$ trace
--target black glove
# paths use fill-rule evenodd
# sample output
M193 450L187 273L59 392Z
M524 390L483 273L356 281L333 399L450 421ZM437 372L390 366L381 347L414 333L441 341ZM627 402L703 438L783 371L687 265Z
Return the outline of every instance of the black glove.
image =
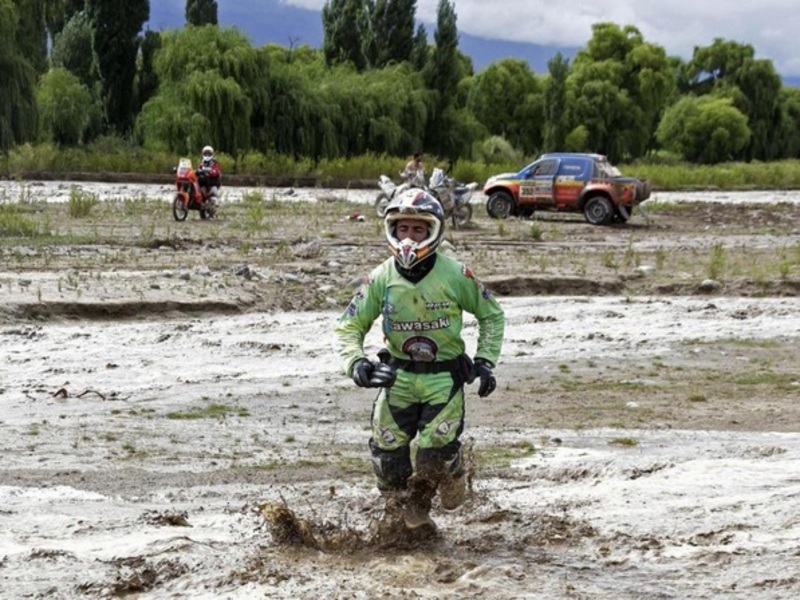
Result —
M381 362L375 363L364 358L362 358L355 363L352 370L352 377L355 383L360 387L370 388L383 387L391 387L394 383L396 379L396 370L388 364Z
M370 379L375 369L375 365L372 362L365 358L360 358L354 365L352 369L352 378L358 387L370 387Z
M474 370L474 378L480 378L480 383L478 393L479 397L488 397L496 388L496 380L493 374L492 365L489 361L481 358L476 358L474 361L473 372Z
M370 387L391 387L394 383L396 379L396 369L384 362L380 362L374 365L374 369L369 381L370 383Z

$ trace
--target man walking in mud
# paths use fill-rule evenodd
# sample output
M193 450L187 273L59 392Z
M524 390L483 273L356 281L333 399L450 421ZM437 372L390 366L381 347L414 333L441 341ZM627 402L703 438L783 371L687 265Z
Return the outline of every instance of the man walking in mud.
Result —
M369 445L378 487L387 501L387 510L400 512L408 528L426 527L436 529L429 512L437 490L442 507L450 511L462 504L466 491L466 472L459 439L464 429L464 384L480 380L478 395L486 398L497 386L492 370L499 357L504 333L504 312L493 296L461 262L436 252L443 237L445 220L441 204L422 189L410 189L388 204L383 227L393 256L374 269L362 284L335 327L337 349L345 373L359 386L381 388L373 407ZM385 347L379 354L379 362L366 358L362 341L378 316L382 316ZM465 353L465 343L461 335L464 311L475 315L480 326L474 360ZM416 436L417 452L413 467L409 445Z

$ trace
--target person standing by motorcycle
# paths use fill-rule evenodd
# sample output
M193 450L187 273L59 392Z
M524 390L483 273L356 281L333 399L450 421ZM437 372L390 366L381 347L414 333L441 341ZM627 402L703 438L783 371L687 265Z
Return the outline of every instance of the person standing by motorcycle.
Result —
M386 500L388 513L399 512L408 528L436 528L428 513L437 490L442 508L452 511L463 502L466 492L466 471L459 439L465 427L465 385L479 379L478 397L489 396L497 388L493 370L499 357L504 334L504 311L489 290L484 287L462 263L437 251L443 238L445 219L440 203L425 190L411 188L389 203L384 219L384 230L392 255L367 276L335 326L335 345L344 373L352 378L358 387L382 387L372 409L370 447L377 486ZM379 352L379 363L368 359L363 348L364 338L380 315L386 348ZM478 318L477 348L473 359L468 356L462 334L464 311ZM416 465L412 466L410 444L417 437Z
M422 152L416 152L400 174L411 187L416 187L420 188L425 187L426 183L425 176L425 172Z
M213 147L207 144L202 150L200 167L196 171L198 179L198 186L208 188L208 198L216 208L219 204L219 197L218 195L222 176L220 164L216 159Z

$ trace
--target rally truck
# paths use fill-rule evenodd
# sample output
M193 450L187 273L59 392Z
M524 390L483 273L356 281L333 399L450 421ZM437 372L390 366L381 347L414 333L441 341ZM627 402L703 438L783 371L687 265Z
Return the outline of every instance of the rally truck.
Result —
M610 164L606 156L592 153L549 153L541 156L535 161L517 172L500 174L489 177L482 190L487 197L486 208L490 217L502 219L512 216L532 216L535 211L582 212L589 223L597 225L609 224L614 221L627 222L634 207L650 197L651 186L648 180L623 176L618 169Z

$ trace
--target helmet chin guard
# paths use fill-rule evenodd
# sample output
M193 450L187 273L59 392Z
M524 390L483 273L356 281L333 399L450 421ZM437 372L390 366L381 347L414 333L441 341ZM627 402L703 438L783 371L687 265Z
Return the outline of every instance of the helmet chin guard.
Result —
M391 250L399 266L405 269L410 269L421 261L435 253L441 241L444 231L444 214L440 203L430 194L423 189L412 188L391 201L387 207L384 222L385 234ZM410 238L401 239L397 238L397 223L404 220L423 221L427 227L427 236L422 240L417 242Z

